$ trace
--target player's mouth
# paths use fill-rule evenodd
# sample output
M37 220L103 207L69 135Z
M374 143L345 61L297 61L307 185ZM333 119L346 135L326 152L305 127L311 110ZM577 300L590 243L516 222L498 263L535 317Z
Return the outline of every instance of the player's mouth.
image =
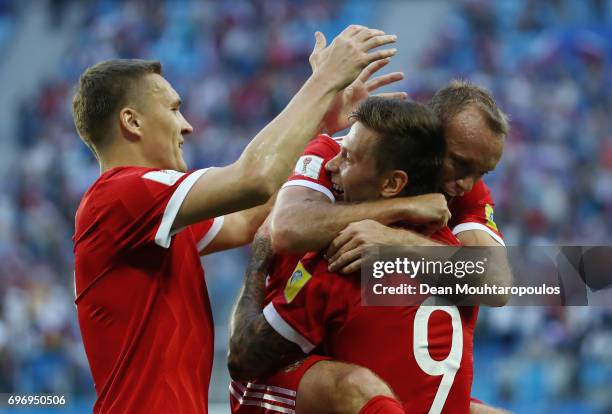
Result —
M343 187L333 181L332 183L332 190L336 198L340 198L343 197L344 193Z

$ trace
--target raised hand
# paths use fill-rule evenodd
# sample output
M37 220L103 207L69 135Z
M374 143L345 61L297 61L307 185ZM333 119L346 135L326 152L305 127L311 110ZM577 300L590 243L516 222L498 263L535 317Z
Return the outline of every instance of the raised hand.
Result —
M371 93L384 86L402 80L405 75L401 72L394 72L369 79L376 73L390 62L390 57L372 62L360 73L356 80L343 90L339 92L330 107L324 118L324 128L326 133L333 134L349 127L351 114L356 111L359 105L370 96ZM407 99L407 94L404 92L391 92L378 95L392 99Z
M396 49L386 49L370 52L374 48L396 42L396 35L387 35L381 30L368 28L360 25L350 25L334 39L332 43L328 46L324 35L320 32L315 33L316 41L314 49L309 59L313 70L313 76L326 83L333 89L340 91L355 81L362 71L371 63L389 58L396 54Z

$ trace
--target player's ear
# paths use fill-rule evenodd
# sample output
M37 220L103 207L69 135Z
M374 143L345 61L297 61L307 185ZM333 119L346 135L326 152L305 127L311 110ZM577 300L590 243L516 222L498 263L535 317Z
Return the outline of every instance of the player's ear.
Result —
M133 140L137 139L142 136L142 127L141 123L140 114L134 109L130 107L124 107L120 110L119 114L121 129L124 133L122 135L128 139Z
M408 177L405 171L401 170L392 170L388 175L383 184L383 187L381 193L381 197L385 198L389 198L397 196L400 194L408 183Z

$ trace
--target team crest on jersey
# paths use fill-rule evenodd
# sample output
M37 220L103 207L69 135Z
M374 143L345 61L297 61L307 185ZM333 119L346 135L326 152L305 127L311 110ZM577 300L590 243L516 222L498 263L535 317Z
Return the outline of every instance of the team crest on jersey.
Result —
M143 175L143 178L163 184L170 186L174 185L184 174L180 172L172 170L160 170L156 171L150 171Z
M317 156L311 155L305 155L300 157L298 161L294 170L295 174L300 175L314 179L318 179L320 174L321 169L323 165L323 158Z
M499 231L495 222L494 221L494 212L493 208L490 204L486 204L485 207L485 214L487 221L486 225L496 231Z
M312 276L304 267L300 261L294 270L291 276L287 282L284 292L285 299L289 303L294 299L305 284L310 280Z

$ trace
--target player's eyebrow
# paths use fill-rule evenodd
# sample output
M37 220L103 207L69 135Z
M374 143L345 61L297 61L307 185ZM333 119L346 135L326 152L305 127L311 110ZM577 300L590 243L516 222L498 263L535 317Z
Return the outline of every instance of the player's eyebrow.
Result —
M172 105L174 107L180 107L182 103L182 100L179 98L177 98L173 100Z
M451 158L456 161L463 164L470 164L472 163L472 159L461 154L453 153L452 155L451 153Z

